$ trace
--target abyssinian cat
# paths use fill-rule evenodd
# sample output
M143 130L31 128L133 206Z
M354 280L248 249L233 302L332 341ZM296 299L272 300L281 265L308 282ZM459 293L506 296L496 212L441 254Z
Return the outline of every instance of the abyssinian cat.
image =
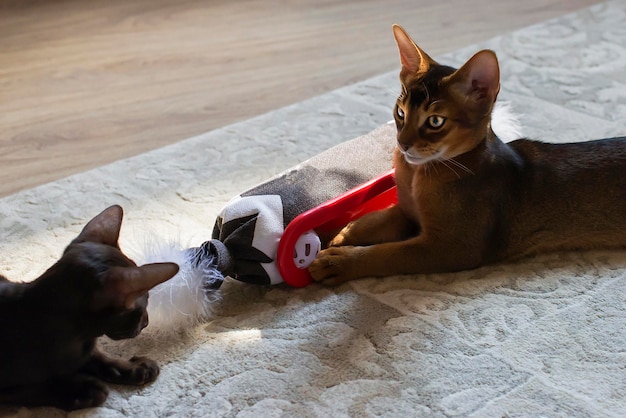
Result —
M114 339L134 338L148 323L146 309L149 289L175 275L179 265L172 263L149 264L138 267L120 251L118 240L123 214L121 206L112 206L91 220L65 250L60 260L31 283L13 283L0 275L0 403L33 406L53 406L69 410L101 405L107 397L108 390L104 382L131 385L141 385L155 380L160 370L153 360L142 357L134 357L129 360L111 359L96 348L96 339L104 334Z
M493 51L479 51L459 69L438 64L417 46L401 27L394 25L393 31L399 49L401 64L400 78L402 90L394 109L398 143L393 156L398 203L390 208L366 215L349 224L337 234L309 267L313 279L329 286L362 277L417 273L450 272L474 268L488 263L551 251L559 251L626 247L626 137L555 145L521 138L505 145L492 131L490 123L491 113L500 87L498 61Z

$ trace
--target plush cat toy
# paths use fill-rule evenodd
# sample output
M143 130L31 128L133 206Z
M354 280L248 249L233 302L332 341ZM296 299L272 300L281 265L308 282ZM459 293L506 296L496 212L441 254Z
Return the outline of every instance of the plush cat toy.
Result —
M233 198L218 214L211 238L198 247L179 250L175 248L153 252L144 262L168 261L175 262L181 267L180 272L171 280L150 291L149 313L153 323L164 329L179 329L206 317L210 311L211 302L219 295L217 291L226 277L257 285L275 285L283 283L297 287L306 286L312 282L306 268L320 249L320 245L351 220L367 212L388 206L395 202L395 186L393 182L391 156L396 143L396 127L388 124L366 135L340 144L269 180ZM507 105L498 105L493 116L494 128L504 140L521 137L518 123Z
M380 194L378 189L388 189L393 186L393 180L389 174L380 183L370 181L388 172L391 166L389 155L395 143L393 126L386 126L374 133L339 145L266 182L235 197L220 211L215 222L211 239L194 248L181 249L175 244L153 245L136 258L141 263L164 261L174 262L180 266L180 272L166 284L160 285L150 291L150 302L148 307L152 328L166 331L184 328L210 316L211 306L219 294L218 290L226 277L257 285L277 285L283 283L301 288L311 282L306 268L320 249L324 234L318 227L343 216L337 216L346 211L346 205L363 206L354 200L368 200L370 194ZM367 182L374 184L362 194L357 194L344 202L342 207L332 205L333 199ZM337 229L349 222L338 219ZM321 206L326 210L312 210Z

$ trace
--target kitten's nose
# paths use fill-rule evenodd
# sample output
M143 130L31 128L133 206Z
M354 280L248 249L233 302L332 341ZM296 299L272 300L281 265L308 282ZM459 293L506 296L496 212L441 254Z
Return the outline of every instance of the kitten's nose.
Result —
M409 150L408 149L412 146L409 144L405 144L399 141L397 141L397 144L400 149L405 152Z

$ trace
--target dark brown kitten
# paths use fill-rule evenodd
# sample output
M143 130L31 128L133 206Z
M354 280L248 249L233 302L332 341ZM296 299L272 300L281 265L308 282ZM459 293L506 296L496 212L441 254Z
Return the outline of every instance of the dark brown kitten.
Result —
M114 339L133 338L148 324L147 307L149 289L175 275L179 267L173 263L152 264L139 267L122 253L118 245L118 240L123 214L121 206L114 206L107 209L90 221L66 249L60 260L34 281L29 283L13 283L0 276L0 403L34 406L53 406L69 410L101 405L107 399L108 389L104 382L131 385L141 385L153 381L159 373L158 365L148 358L134 357L129 360L111 359L96 349L96 339L104 334Z
M505 144L491 130L491 113L500 87L498 62L495 54L488 50L479 51L458 70L437 63L418 47L399 26L393 26L402 65L400 76L402 91L394 109L397 129L397 146L393 154L399 203L388 209L367 215L348 225L330 243L330 248L323 250L308 269L315 281L330 285L361 277L417 273L448 272L474 268L487 263L551 251L626 247L626 138L616 138L569 144L552 144L522 139Z

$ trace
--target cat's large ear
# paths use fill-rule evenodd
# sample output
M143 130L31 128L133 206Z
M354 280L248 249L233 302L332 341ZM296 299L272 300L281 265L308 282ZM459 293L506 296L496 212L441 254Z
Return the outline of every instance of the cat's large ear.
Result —
M401 26L395 24L392 26L394 36L398 47L402 69L400 75L400 79L404 82L407 77L414 76L418 77L427 72L431 65L436 64L436 62L417 46L406 32Z
M123 216L123 209L117 204L106 209L87 223L77 238L73 241L74 243L83 242L95 242L109 245L117 247Z
M471 58L459 69L447 78L451 83L452 88L478 104L489 107L495 102L500 88L500 76L498 60L494 52L490 50L483 50L478 52Z
M165 263L156 263L148 264L138 267L111 267L107 273L107 285L110 286L109 290L113 292L113 296L119 305L127 309L131 309L134 305L136 300L145 294L151 289L157 285L166 281L173 277L179 271L179 267L176 263L167 262Z

